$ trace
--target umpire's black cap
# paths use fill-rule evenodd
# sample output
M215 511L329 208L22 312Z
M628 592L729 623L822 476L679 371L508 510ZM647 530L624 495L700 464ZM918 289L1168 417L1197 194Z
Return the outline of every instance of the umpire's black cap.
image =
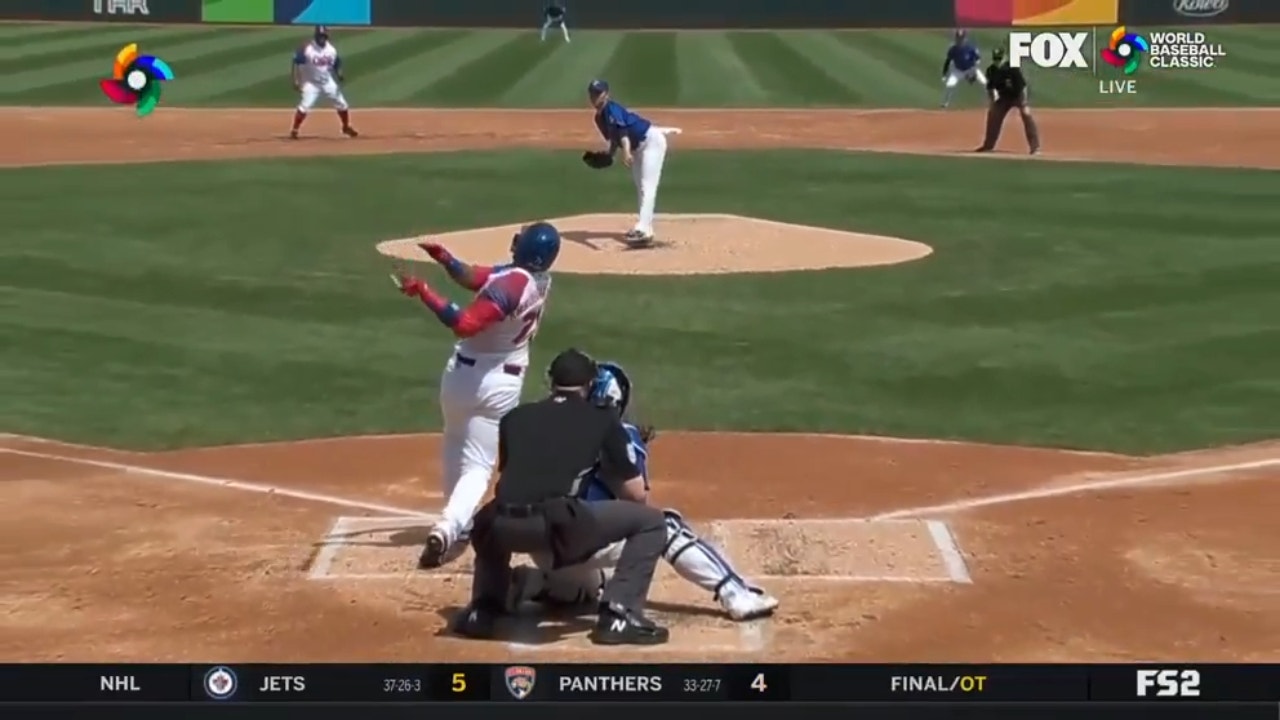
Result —
M583 387L590 384L595 378L597 370L595 361L585 353L575 348L569 348L558 354L552 361L548 370L548 378L552 387L569 388Z

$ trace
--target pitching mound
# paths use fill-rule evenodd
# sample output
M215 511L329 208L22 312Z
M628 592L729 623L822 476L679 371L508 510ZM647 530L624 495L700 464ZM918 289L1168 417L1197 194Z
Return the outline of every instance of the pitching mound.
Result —
M895 264L923 258L932 252L930 245L892 237L855 233L726 214L661 214L655 224L656 244L646 249L630 249L624 242L625 232L632 227L634 216L619 214L595 214L551 219L566 239L556 266L556 271L587 274L652 275L717 274L845 268ZM495 262L508 258L512 235L520 229L520 223L436 235L432 237L467 258ZM429 257L417 246L420 237L379 242L376 250L390 257L415 261L429 261Z

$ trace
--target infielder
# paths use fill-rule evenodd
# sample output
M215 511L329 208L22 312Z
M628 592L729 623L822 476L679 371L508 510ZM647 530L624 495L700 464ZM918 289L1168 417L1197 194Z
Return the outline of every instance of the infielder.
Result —
M541 41L545 42L548 30L557 27L562 31L563 37L566 43L570 43L570 37L566 21L566 11L563 5L557 0L552 0L545 8L543 13L544 21L541 30Z
M358 137L358 132L350 123L349 106L339 84L344 81L341 57L333 44L329 42L329 31L322 25L315 27L312 40L297 50L293 58L292 77L294 88L300 92L300 100L296 109L290 133L290 139L297 139L302 125L322 93L333 106L341 122L343 134L349 137Z
M486 492L497 460L499 419L519 404L529 358L529 346L537 332L551 288L550 269L559 254L561 239L557 228L543 221L525 227L513 237L511 247L512 263L494 266L469 265L455 258L446 248L432 242L419 244L444 269L452 280L477 294L467 308L462 308L437 293L418 277L400 275L395 278L403 294L420 299L459 340L445 367L438 394L444 422L442 458L442 489L446 502L439 521L431 529L418 565L424 569L442 566L450 549L463 537Z
M967 31L960 29L955 31L953 44L948 47L942 68L944 90L941 108L949 107L954 91L962 79L971 84L977 82L985 88L988 80L979 67L981 52L967 38Z
M609 143L607 150L585 152L582 160L591 167L599 169L612 165L613 156L621 149L623 163L630 167L639 202L638 222L626 235L627 244L638 247L650 246L654 240L654 220L656 199L667 149L666 134L679 134L681 129L656 126L611 98L608 83L603 80L593 80L588 87L588 95L591 106L595 109L594 122L603 139Z
M746 621L771 615L780 602L743 578L719 550L698 536L676 510L663 510L666 519L667 537L663 555L679 576L711 594L733 620ZM603 584L620 556L623 544L619 542L605 548L583 564L553 570L551 556L533 556L536 566L521 566L514 569L508 610L514 612L522 602L531 601L563 606L589 606L598 601ZM616 363L601 362L591 390L592 400L615 407L624 418L624 425L630 437L629 453L644 479L645 497L625 498L646 504L650 479L647 471L648 445L654 434L651 428L642 428L625 419L633 386L624 369ZM588 502L617 499L600 477L598 465L586 477L579 497Z

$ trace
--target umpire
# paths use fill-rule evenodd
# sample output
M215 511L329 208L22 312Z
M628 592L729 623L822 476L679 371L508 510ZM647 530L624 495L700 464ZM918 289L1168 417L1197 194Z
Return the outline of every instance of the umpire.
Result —
M645 482L628 451L629 438L615 409L589 400L590 387L597 374L597 364L584 353L570 348L553 359L548 374L553 393L544 400L520 405L502 418L499 427L498 479L494 499L481 508L474 519L471 541L475 556L471 603L454 628L461 635L487 639L496 636L496 621L506 610L512 586L511 554L549 552L556 568L579 564L612 543L626 540L615 571L602 590L598 622L590 637L593 643L608 645L654 645L667 642L668 631L644 617L643 608L666 541L666 526L662 511L640 503L621 500L586 503L577 498L580 483L599 461L602 476L618 497L628 497Z
M984 142L975 152L990 152L994 149L999 139L1004 121L1008 113L1015 108L1019 111L1030 153L1034 155L1039 153L1040 147L1038 128L1029 106L1029 86L1020 68L1011 67L1005 59L1004 49L997 47L992 52L993 63L987 69L987 86L990 97L990 103L987 114Z

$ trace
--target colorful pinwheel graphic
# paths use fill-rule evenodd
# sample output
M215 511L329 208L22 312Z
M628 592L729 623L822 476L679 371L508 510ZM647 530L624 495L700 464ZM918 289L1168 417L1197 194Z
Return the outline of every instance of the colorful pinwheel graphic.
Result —
M138 118L151 114L159 103L161 95L160 82L174 80L174 73L166 62L154 56L138 54L138 44L132 43L119 50L114 62L112 78L99 80L103 93L115 104L135 104Z
M1150 52L1150 47L1147 40L1141 36L1133 33L1128 33L1125 26L1120 26L1114 30L1110 37L1109 46L1101 49L1100 53L1103 61L1115 67L1122 68L1125 75L1130 75L1136 72L1141 63L1140 54Z

